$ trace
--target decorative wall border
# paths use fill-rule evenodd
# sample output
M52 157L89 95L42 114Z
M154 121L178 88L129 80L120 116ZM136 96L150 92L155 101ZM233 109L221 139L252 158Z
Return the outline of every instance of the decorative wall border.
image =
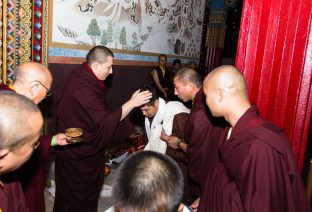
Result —
M1 0L0 3L0 82L2 82L3 70L3 17L4 19L3 12L3 5Z
M47 66L47 15L48 5L46 0L35 0L31 1L23 0L4 0L0 2L0 15L1 19L0 24L0 81L6 84L10 84L13 79L13 74L15 69L19 64L30 61L30 60L42 63Z
M32 40L32 60L41 63L45 65L47 65L47 45L48 15L47 13L48 9L48 2L44 0L34 0L33 3L33 22L32 31L33 35Z

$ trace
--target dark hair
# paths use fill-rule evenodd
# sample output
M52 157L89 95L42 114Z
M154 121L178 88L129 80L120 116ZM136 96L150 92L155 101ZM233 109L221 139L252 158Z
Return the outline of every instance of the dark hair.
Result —
M183 67L185 68L181 68L175 75L175 78L178 78L178 80L184 83L192 82L190 83L192 83L199 88L203 87L202 86L202 79L200 75L194 69L187 67Z
M106 62L107 62L107 57L109 56L114 57L114 55L112 51L108 48L104 46L98 45L99 46L94 46L88 53L86 57L86 60L89 65L91 65L95 62L98 62L102 64Z
M0 149L7 148L13 150L19 147L24 145L29 139L32 135L31 126L27 120L35 113L41 113L37 105L25 96L16 93L12 91L0 91Z
M158 60L160 60L161 57L165 57L167 61L167 55L163 54L161 54L158 56Z
M183 177L178 165L173 159L163 154L151 151L143 151L134 154L125 161L123 163L119 169L117 175L113 188L113 198L116 202L116 209L118 210L130 212L176 212L182 200L183 194Z
M182 65L181 64L181 60L179 59L174 59L173 61L173 65L178 64Z
M147 85L143 85L139 88L140 92L145 91L150 91L152 94L152 96L149 102L145 104L140 106L140 107L149 106L154 106L155 101L159 98L157 94L156 90L153 86Z

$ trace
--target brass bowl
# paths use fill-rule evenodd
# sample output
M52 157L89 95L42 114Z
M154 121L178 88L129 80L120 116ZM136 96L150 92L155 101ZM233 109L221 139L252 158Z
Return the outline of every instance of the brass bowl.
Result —
M82 137L83 135L83 130L80 128L69 128L65 130L65 135L71 138L71 139L68 140L69 143L77 143L83 141Z

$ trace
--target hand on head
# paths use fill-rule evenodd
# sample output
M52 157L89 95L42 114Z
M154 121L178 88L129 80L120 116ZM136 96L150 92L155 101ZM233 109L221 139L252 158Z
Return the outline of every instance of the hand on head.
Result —
M138 91L135 91L130 100L131 101L133 102L134 106L134 107L138 107L149 102L149 101L152 97L152 93L148 91L144 91L140 92L140 90L136 90Z

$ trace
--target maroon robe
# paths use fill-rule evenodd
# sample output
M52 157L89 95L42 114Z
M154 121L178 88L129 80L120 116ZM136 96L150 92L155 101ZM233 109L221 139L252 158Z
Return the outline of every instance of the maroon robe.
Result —
M26 205L25 199L24 196L20 182L16 179L15 175L16 173L15 172L11 172L0 177L1 182L5 185L0 185L0 211L5 212L27 212L29 211Z
M15 91L10 88L9 87L9 86L2 83L0 85L0 90Z
M203 91L201 88L196 95L194 99L193 104L189 118L186 125L185 132L185 141L189 144L187 148L187 152L189 160L188 164L190 176L199 186L200 191L195 191L196 195L199 196L202 189L204 188L204 184L208 173L207 172L209 166L219 160L218 153L218 142L220 138L221 134L224 129L222 124L219 119L214 118L211 114L206 105Z
M19 179L22 185L26 200L26 203L28 207L30 212L45 212L44 189L45 171L48 163L51 149L51 142L52 136L40 136L40 144L38 148L34 151L32 156L18 171L19 175ZM0 83L0 90L8 90L14 92L16 92L10 88L6 85Z
M293 153L288 140L283 131L259 116L257 108L252 105L238 121L232 130L230 137L226 140L227 130L224 134L220 146L221 162L210 168L209 174L206 185L205 192L200 201L199 211L214 211L218 212L243 211L267 212L271 211L296 212L310 211L305 190L296 163Z
M89 66L85 62L70 74L67 80L64 88L59 98L57 105L58 126L59 132L64 132L66 128L73 127L78 127L83 129L83 142L62 147L58 147L56 154L55 174L56 178L56 194L54 207L54 211L89 211L87 212L97 211L98 198L104 179L105 148L116 144L117 140L122 140L131 134L135 132L133 125L127 118L120 122L122 111L121 107L115 110L110 110L106 104L105 99L105 89L102 82L98 80Z

